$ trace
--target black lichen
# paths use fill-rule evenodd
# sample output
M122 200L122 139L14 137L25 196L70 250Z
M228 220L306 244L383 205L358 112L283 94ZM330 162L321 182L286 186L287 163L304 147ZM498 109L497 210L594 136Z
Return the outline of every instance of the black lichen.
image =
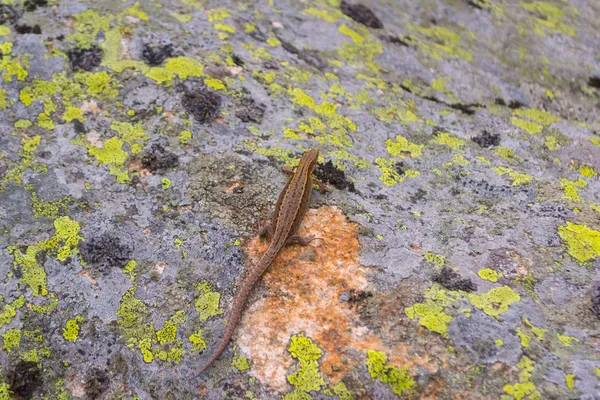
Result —
M41 30L40 26L36 24L36 25L32 26L25 24L16 24L14 28L17 33L22 34L38 34L38 35L42 33Z
M110 380L108 374L104 371L97 368L93 368L86 377L85 382L84 388L86 396L89 400L94 400L101 397L107 390L109 386Z
M496 146L500 144L500 135L498 134L494 134L487 132L489 131L484 130L482 134L474 137L471 139L475 142L481 147L487 148L488 147Z
M379 18L373 13L373 11L366 6L362 4L351 4L343 0L342 1L340 7L342 12L349 17L358 22L361 23L370 28L379 29L383 28L383 25Z
M162 172L168 169L177 167L179 164L179 160L178 156L172 153L167 152L164 147L157 143L156 143L151 146L151 150L142 157L142 164L144 168L153 172L158 171Z
M340 190L344 190L346 189L351 192L355 192L355 188L354 183L348 180L344 172L336 168L330 160L323 164L318 164L315 170L315 174L319 180L323 182L331 185L335 187Z
M28 11L34 11L39 7L43 7L48 5L48 1L46 0L25 0L23 4L25 10Z
M234 114L243 122L250 122L261 123L267 106L261 103L257 103L250 95L248 95L241 98L239 102L241 108Z
M121 243L118 237L106 233L102 235L95 237L90 240L83 243L80 247L80 251L85 261L92 264L102 272L107 273L111 267L123 267L131 258L132 248Z
M42 381L41 372L37 364L37 363L29 361L20 361L14 368L7 373L6 378L11 391L15 397L27 400L32 398L36 390L42 386Z
M87 49L74 49L67 52L68 58L69 56L70 65L73 70L77 70L81 69L86 71L90 71L94 68L100 65L103 54L102 49L96 46L92 46Z
M600 76L593 76L588 79L588 85L595 88L600 89Z
M181 102L183 106L198 122L203 123L210 122L216 118L220 109L222 100L220 95L204 87L193 91L187 91L183 94Z
M600 281L595 281L593 286L591 300L591 304L590 309L599 319L600 317Z
M464 278L459 274L455 272L449 267L443 267L440 271L433 276L433 281L443 286L449 290L459 290L471 292L477 290L476 284L472 280L468 278Z
M161 45L145 44L142 53L142 55L149 65L158 65L162 64L164 60L172 56L173 54L174 48L172 44Z

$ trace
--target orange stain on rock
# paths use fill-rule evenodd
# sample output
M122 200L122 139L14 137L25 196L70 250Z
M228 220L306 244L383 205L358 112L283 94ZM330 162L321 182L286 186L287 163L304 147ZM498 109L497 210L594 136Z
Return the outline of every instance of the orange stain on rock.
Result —
M432 371L438 368L427 360L410 354L410 345L402 344L389 349L375 333L361 323L359 315L348 302L339 301L343 292L351 290L361 291L367 288L366 268L359 264L358 226L348 221L338 208L329 206L314 210L309 210L300 231L301 235L314 235L318 238L308 246L291 246L284 249L263 277L268 293L265 297L248 306L238 329L237 345L243 354L249 356L254 365L249 373L276 391L284 391L289 389L286 376L294 372L292 366L297 363L287 351L291 336L303 332L324 351L320 360L320 371L329 382L336 383L351 369L358 364L365 364L367 350L385 351L388 355L390 362L397 366L422 366ZM254 239L245 246L251 261L255 262L268 246L267 242Z

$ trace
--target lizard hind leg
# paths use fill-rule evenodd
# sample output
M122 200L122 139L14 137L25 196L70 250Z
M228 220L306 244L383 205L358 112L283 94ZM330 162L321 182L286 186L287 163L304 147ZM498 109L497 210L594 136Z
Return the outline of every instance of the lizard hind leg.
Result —
M304 246L308 245L311 241L321 238L318 238L313 235L306 236L302 236L297 234L294 234L287 239L286 244L289 245L298 244Z
M269 220L265 220L267 221L260 221L258 225L258 236L262 238L263 237L271 238L273 235L273 225L271 221Z

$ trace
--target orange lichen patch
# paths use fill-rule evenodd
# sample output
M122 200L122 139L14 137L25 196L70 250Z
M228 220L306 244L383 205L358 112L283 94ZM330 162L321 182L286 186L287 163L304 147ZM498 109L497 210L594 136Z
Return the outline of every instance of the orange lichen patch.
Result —
M89 271L84 269L77 273L77 275L82 277L86 279L92 283L94 285L98 284L96 283L98 282L89 275Z
M291 335L303 332L315 342L323 351L320 371L329 382L336 383L353 367L365 363L367 350L385 351L393 365L412 367L418 365L430 369L438 369L425 358L415 357L410 350L410 345L401 344L389 349L375 333L361 323L358 312L347 302L340 302L341 293L351 290L360 291L367 288L366 269L358 263L358 227L348 221L337 207L323 207L318 210L309 211L300 230L300 235L314 235L320 239L313 241L308 247L294 246L285 248L263 277L269 295L248 307L238 329L237 347L254 362L250 374L275 390L282 391L288 388L286 378L294 359L286 352ZM252 239L245 248L254 262L266 250L268 242Z

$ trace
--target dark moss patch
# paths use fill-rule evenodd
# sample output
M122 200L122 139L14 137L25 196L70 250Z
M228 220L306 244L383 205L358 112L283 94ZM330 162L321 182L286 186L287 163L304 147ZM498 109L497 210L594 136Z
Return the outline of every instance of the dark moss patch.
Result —
M496 146L500 144L500 135L498 134L492 134L487 131L484 130L482 134L474 137L471 139L475 142L481 147L487 148L488 147Z
M149 65L158 65L162 64L164 60L172 56L173 54L174 48L172 44L161 45L147 44L144 44L144 48L142 52L142 55Z
M34 11L39 7L44 7L48 5L48 1L46 0L25 0L23 4L25 10L28 11Z
M203 123L211 122L213 120L217 117L221 106L221 96L215 92L203 87L193 91L187 91L183 94L181 102L183 106L198 122Z
M17 33L22 34L38 34L38 35L42 33L40 26L36 24L36 25L32 26L25 24L16 24L14 28Z
M239 102L240 108L235 114L242 122L250 122L261 123L266 109L266 105L257 102L245 91L248 95L243 96Z
M403 160L398 162L396 162L394 166L395 171L401 176L403 176L405 173L405 168Z
M323 182L331 185L335 187L340 190L347 190L351 192L355 192L355 187L353 182L349 181L346 177L344 172L336 168L330 160L323 164L317 164L315 171L317 178Z
M101 397L107 390L109 386L110 380L108 374L104 371L97 368L93 368L86 377L85 382L84 388L87 399L93 400Z
M232 61L238 66L242 67L245 65L245 61L239 56L236 54L234 54L230 57L232 57Z
M76 132L80 134L88 133L87 132L84 123L78 120L73 120L72 124L75 131Z
M342 1L340 7L342 12L349 17L358 22L361 23L370 28L379 29L383 28L383 25L379 18L373 13L371 9L364 5L359 3L357 4L351 4L343 0Z
M416 43L416 39L411 35L393 35L390 34L386 35L381 35L378 37L382 40L390 43L407 47L411 47L415 45Z
M450 290L459 290L471 292L477 290L476 284L472 280L468 278L464 278L459 274L455 272L448 267L443 267L440 271L433 276L433 281L440 284L446 288Z
M600 318L600 281L595 281L593 285L590 310L599 318Z
M73 70L77 70L81 69L86 71L90 71L94 68L100 65L101 60L103 55L102 49L96 46L92 46L88 49L74 49L67 52L68 58L69 56L70 65Z
M118 237L114 237L107 233L85 242L80 246L80 252L86 262L90 263L102 272L107 273L111 267L123 267L127 262L131 260L132 248L121 243Z
M525 105L521 102L516 100L510 100L507 104L504 99L500 98L496 98L495 100L495 104L503 106L507 106L511 109L517 109L522 107Z
M36 362L26 361L21 361L15 365L15 367L6 374L7 382L9 384L11 392L16 396L13 398L19 398L27 400L32 398L36 390L42 386L42 381L41 372Z
M177 167L179 164L179 160L178 156L172 153L167 152L164 147L157 143L156 143L151 146L151 150L142 157L142 164L144 168L149 170L152 172L159 171L163 171L168 169Z
M600 76L593 76L588 79L588 85L595 88L600 89Z
M7 22L12 23L16 22L21 16L21 11L17 8L11 5L1 4L0 7L0 25Z

